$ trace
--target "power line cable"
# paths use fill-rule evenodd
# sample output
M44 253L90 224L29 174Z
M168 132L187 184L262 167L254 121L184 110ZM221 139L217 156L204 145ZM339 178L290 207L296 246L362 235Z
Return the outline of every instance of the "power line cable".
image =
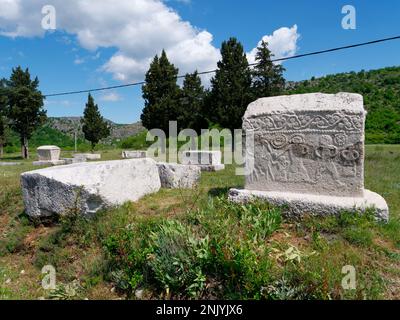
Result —
M277 62L295 59L322 54L343 50L364 46L385 42L400 39L400 36L395 36L393 37L385 38L366 42L360 43L339 47L323 50L302 54L287 57L279 58L271 60L273 62ZM46 97L50 97L70 95L110 90L129 87L141 85L145 85L145 81L136 82L122 85L111 86L84 90L56 93L44 95ZM218 70L216 69L207 71L199 72L198 71L198 75L204 75L214 73ZM185 77L185 75L180 75L176 78L180 79ZM257 65L257 63L253 63L248 66L253 66Z

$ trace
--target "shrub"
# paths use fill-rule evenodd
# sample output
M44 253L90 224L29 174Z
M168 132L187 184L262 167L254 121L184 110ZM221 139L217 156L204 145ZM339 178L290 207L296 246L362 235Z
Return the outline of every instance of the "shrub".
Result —
M222 199L218 199L201 210L189 212L182 222L175 219L156 222L149 219L138 221L106 238L104 243L109 263L109 278L121 289L129 293L140 287L152 288L165 297L192 298L217 297L232 298L260 298L261 287L270 282L272 263L268 256L269 250L265 245L265 240L280 226L281 220L280 211L265 205L248 204L241 206Z
M172 220L163 222L156 231L152 232L150 236L150 243L151 252L148 257L147 263L156 280L162 285L167 292L183 292L189 296L194 298L199 296L204 289L205 285L206 277L203 272L203 270L210 256L209 247L209 241L208 237L200 239L196 237L191 228L177 221Z

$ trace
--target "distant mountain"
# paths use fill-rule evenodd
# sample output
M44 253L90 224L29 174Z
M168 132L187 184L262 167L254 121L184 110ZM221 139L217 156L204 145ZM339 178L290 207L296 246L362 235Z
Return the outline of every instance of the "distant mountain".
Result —
M63 133L68 136L73 137L75 130L78 130L78 137L83 137L83 134L81 124L81 117L49 117L46 126L59 131ZM111 121L106 119L106 121L110 124L111 128L111 136L105 140L109 142L117 140L117 141L134 135L144 130L144 128L140 122L135 123L131 124L117 124Z

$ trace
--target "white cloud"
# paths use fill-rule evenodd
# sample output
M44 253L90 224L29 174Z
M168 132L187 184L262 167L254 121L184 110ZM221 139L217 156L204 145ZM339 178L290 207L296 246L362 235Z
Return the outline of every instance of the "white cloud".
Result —
M248 53L247 56L249 63L255 63L255 56L257 51L257 47L261 44L262 40L268 43L268 47L275 56L274 58L282 58L287 57L293 55L297 52L297 42L300 37L297 25L292 26L291 28L283 27L275 31L274 31L272 35L266 35L262 37L262 38L255 48Z
M115 92L109 92L111 93L107 93L101 96L100 99L102 101L110 102L114 102L121 101L122 99L122 97L118 94Z
M200 71L215 69L220 56L219 49L214 46L212 34L205 30L200 30L183 19L161 0L104 0L100 1L84 0L53 0L51 4L56 8L57 20L57 29L64 32L68 35L75 35L78 43L82 48L95 52L93 58L100 58L98 50L102 48L116 48L117 52L99 69L112 74L113 78L122 82L141 81L154 55L165 49L171 61L180 69L180 73L192 72L196 69ZM44 36L46 31L41 28L41 21L43 17L41 10L43 6L48 4L48 0L34 0L30 1L14 0L0 0L0 35L11 37L23 37ZM298 38L296 25L291 28L282 28L263 38L270 43L270 47L277 57L291 54L296 51L296 45ZM87 59L76 57L75 64L83 63ZM248 53L249 59L254 59L255 50Z
M78 64L82 64L86 61L82 58L77 57L76 59L75 57L74 64L80 65Z

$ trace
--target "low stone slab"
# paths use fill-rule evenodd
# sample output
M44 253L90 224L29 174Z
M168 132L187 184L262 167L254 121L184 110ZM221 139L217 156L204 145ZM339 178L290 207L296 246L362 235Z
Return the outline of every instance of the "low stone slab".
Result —
M167 163L157 163L161 184L163 188L176 189L188 189L195 188L198 184L200 180L201 176L201 171L199 167L194 165L183 165Z
M0 166L15 166L20 165L23 163L13 162L0 162Z
M294 216L300 216L304 214L323 215L337 215L344 211L356 212L359 211L364 212L369 208L373 209L377 218L384 221L388 221L389 217L389 210L386 201L378 194L365 189L362 197L348 197L320 195L296 193L267 191L258 191L231 189L228 196L230 201L238 203L247 203L256 200L262 200L276 206L283 207L284 213Z
M65 165L66 163L66 161L64 160L46 160L48 161L43 160L41 161L37 161L33 162L33 165L36 166L56 166Z
M219 164L221 165L196 165L202 170L200 171L209 172L215 172L220 171L225 169L225 165L223 164Z
M86 159L86 157L75 157L73 158L64 158L60 160L62 160L66 163L64 164L70 165L68 164L81 163L88 161Z
M21 175L21 180L24 202L27 214L32 217L48 217L54 215L66 215L74 209L84 215L93 214L101 209L122 204L128 201L136 201L148 194L156 192L160 189L161 184L157 167L155 161L151 159L135 159L131 160L110 161L91 163L81 163L26 172Z
M75 153L74 158L85 158L87 160L100 160L101 158L101 154L83 153L85 154L76 154Z
M139 151L135 150L137 151L123 151L122 154L122 158L125 159L131 159L146 158L147 156L147 152L145 151Z
M219 151L213 151L193 150L185 151L182 158L182 163L188 165L195 165L199 166L202 171L219 171L225 169L225 165L222 164L222 153Z
M42 146L38 148L37 147L38 160L41 161L55 161L59 160L61 152L61 150L59 147L55 146Z

